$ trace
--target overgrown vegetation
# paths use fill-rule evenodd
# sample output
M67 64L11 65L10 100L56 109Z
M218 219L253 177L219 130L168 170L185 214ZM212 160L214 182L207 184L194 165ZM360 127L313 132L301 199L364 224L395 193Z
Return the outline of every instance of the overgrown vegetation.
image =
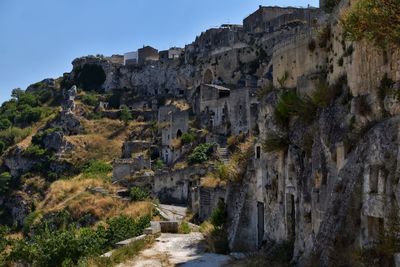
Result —
M185 132L187 133L183 133L181 137L182 144L189 144L193 143L196 139L196 135L192 132Z
M283 136L273 133L272 133L268 135L267 138L263 141L262 146L264 152L272 152L285 149L289 146L290 142L289 138L287 136Z
M188 157L188 161L190 164L194 164L201 163L208 161L213 151L213 145L208 143L206 143L198 145Z
M92 257L99 255L111 249L115 243L141 234L145 228L149 225L150 217L143 217L136 220L125 216L120 216L108 220L106 226L99 226L96 228L78 228L74 225L54 230L50 230L46 227L43 231L36 233L31 237L27 236L22 240L15 242L11 251L6 260L9 262L20 262L34 266L75 266L83 264L88 256Z
M96 106L99 102L99 100L96 94L92 93L89 92L82 96L82 102L86 104L87 105L92 106Z
M301 120L308 123L314 120L318 108L324 108L332 104L343 92L343 88L347 83L347 76L343 76L338 79L336 83L330 86L324 82L318 83L314 92L309 96L299 97L295 90L285 90L281 95L275 109L274 114L277 123L278 123L282 126L287 126L291 117L296 116Z
M100 160L91 160L84 166L83 173L86 178L99 178L107 180L108 179L107 175L112 171L112 167L110 164Z
M358 0L343 17L341 22L343 26L346 35L349 39L359 41L357 40L365 39L370 42L374 43L377 47L385 48L388 46L395 46L400 47L400 4L398 0Z
M149 192L140 188L141 187L132 187L130 191L130 196L132 201L143 201L149 198L150 196Z

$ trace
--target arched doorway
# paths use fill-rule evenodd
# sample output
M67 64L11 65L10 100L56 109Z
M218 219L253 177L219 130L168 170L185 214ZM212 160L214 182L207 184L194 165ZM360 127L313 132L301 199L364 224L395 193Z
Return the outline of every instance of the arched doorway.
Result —
M214 77L213 72L209 69L208 68L204 74L203 79L203 83L206 84L212 84Z
M178 139L179 138L182 136L182 132L179 128L176 135Z

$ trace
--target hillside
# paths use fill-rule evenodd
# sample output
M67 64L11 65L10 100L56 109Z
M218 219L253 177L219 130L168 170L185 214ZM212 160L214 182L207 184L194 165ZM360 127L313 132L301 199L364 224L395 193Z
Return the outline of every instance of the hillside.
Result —
M205 239L207 251L230 255L230 266L400 266L400 182L398 178L400 109L400 3L396 0L386 0L379 4L371 0L326 1L318 8L299 8L261 7L243 21L243 25L225 25L205 31L184 48L172 48L164 52L147 46L124 56L86 56L73 60L71 71L56 79L46 79L30 86L26 90L14 89L10 99L0 106L0 266L114 266L123 262L133 267L137 254L142 261L146 260L141 251L164 251L156 242L174 243L165 235L154 235L154 225L172 225L161 204L186 207L190 212L178 220L179 232L185 234L199 228L202 234L191 234L188 238ZM118 242L150 232L148 236L121 249L114 250ZM166 266L172 265L165 254L159 261ZM117 251L112 257L99 257L110 250ZM253 256L237 260L244 251Z

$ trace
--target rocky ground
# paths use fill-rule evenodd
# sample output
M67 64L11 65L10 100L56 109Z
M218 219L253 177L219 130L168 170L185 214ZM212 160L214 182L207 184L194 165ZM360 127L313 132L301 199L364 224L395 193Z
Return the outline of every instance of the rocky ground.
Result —
M140 255L133 260L119 265L119 267L164 267L175 266L194 267L225 266L232 260L229 256L210 253L206 253L206 248L204 242L204 236L200 233L191 233L189 234L161 234L161 236L157 238L155 243L152 247L141 252Z

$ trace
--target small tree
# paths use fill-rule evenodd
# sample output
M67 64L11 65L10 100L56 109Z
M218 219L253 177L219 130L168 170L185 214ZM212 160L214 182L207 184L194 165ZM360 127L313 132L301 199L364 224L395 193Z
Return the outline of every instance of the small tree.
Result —
M129 120L133 119L132 118L131 112L129 111L128 107L124 105L121 110L120 119L126 124L128 124Z
M220 199L218 203L216 208L213 211L210 217L210 221L216 229L222 229L225 224L227 220L227 214L225 205L224 201Z

